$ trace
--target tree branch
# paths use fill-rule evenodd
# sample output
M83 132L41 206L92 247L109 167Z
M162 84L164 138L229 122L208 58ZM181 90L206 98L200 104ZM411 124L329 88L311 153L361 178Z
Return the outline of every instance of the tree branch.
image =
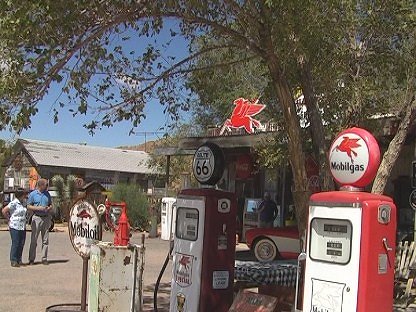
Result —
M265 55L267 53L261 47L254 42L254 40L250 40L245 36L239 32L231 28L217 23L211 20L198 16L194 16L179 12L167 12L162 14L162 17L173 17L180 18L185 21L191 24L199 24L208 26L215 30L216 30L220 33L225 34L231 36L238 41L248 48L250 48L252 51L261 55Z
M226 46L212 46L208 48L199 51L185 58L173 65L169 68L156 77L149 80L153 80L154 81L137 93L141 95L150 90L159 82L167 77L183 73L187 73L198 70L202 70L205 68L186 69L178 70L181 66L206 53L210 52L214 50L228 48L234 45L228 45ZM117 108L127 103L133 99L129 98L112 106L111 108ZM231 64L244 61L245 60L238 60L236 61L228 63L230 64L224 63L215 64L221 66L231 65ZM207 68L214 67L215 65L205 67Z
M76 44L65 53L65 55L52 66L48 73L47 78L41 87L36 99L32 101L32 103L36 102L42 98L45 94L48 89L54 78L77 52L83 47L97 38L107 31L111 28L123 22L132 17L136 16L141 13L142 8L136 10L129 13L116 16L113 20L106 24L99 27L94 31L90 35L84 39L80 37Z

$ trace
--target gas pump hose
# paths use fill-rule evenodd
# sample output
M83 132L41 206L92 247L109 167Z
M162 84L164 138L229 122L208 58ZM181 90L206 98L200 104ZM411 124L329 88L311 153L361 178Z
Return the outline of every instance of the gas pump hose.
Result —
M163 275L167 265L174 246L173 241L171 241L170 246L170 248L165 260L165 261L159 274L157 281L155 285L154 294L154 312L158 312L157 303L157 296L161 279Z

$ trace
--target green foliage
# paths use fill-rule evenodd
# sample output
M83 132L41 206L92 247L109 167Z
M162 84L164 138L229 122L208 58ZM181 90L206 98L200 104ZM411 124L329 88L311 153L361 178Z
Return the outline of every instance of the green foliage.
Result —
M52 177L51 182L52 180L52 185L56 188L57 196L58 194L57 199L59 206L61 206L65 200L66 196L65 191L65 183L64 178L60 175L56 175Z
M112 190L110 201L117 202L124 201L127 205L127 213L129 220L131 226L141 231L145 231L148 230L149 226L148 205L149 206L146 195L137 185L131 184L117 184Z
M236 99L242 97L253 99L261 98L261 102L269 95L266 94L269 81L267 74L267 68L257 59L244 51L237 53L231 48L220 51L210 51L198 57L196 67L206 69L204 70L193 71L190 75L187 83L187 87L199 96L194 100L191 106L191 111L193 114L193 123L203 128L214 125L220 125L224 123L225 119L229 117L234 107L233 102ZM199 37L199 39L195 49L204 50L214 43L220 44L222 40L210 39L206 36Z
M58 195L56 199L58 207L57 208L57 214L59 218L63 218L68 220L69 216L69 212L74 202L77 198L77 193L75 181L76 181L76 177L73 175L68 175L66 180L60 175L56 175L51 178L52 184L56 189L57 195Z
M186 173L192 172L192 164L193 156L177 155L179 156L171 156L170 161L170 176L169 185L168 189L173 191L174 193L170 195L176 196L176 194L181 188L181 174ZM195 126L191 125L180 125L169 135L157 141L155 147L159 148L177 146L180 140L190 135L190 133L195 134ZM152 157L150 165L158 168L160 172L164 172L166 167L166 156L157 156L152 154L151 157ZM191 174L190 178L192 186L197 186L197 182Z
M68 198L72 200L76 198L77 192L76 187L76 183L77 177L73 175L68 175L66 181L66 191Z
M232 100L240 96L251 98L260 97L278 113L278 98L270 86L271 78L267 60L274 56L294 93L300 86L300 75L305 65L310 66L311 82L317 95L321 95L320 107L329 130L336 131L347 124L359 123L376 110L383 112L393 107L392 99L400 96L406 88L405 82L413 75L407 66L414 63L414 42L415 10L413 1L392 1L376 3L365 1L328 1L324 3L312 1L254 1L244 4L232 1L156 1L152 2L110 1L19 1L3 1L0 5L0 129L9 126L18 131L30 127L30 120L38 111L37 105L52 85L61 87L65 97L60 98L58 107L53 107L55 123L59 120L59 112L66 106L73 115L93 113L96 118L84 126L92 133L102 127L108 127L119 121L128 120L132 122L132 131L145 117L143 110L146 102L157 96L175 121L179 118L178 109L193 109L198 125L219 124L232 109ZM162 54L179 34L190 41L189 56L177 61L175 56ZM163 43L149 39L159 34L166 25L170 28L170 39ZM165 17L175 19L179 24L168 22ZM199 94L197 100L192 92ZM269 38L272 46L266 45Z
M1 168L0 169L0 185L3 186L4 184L4 176L6 168L4 165L4 162L12 155L13 149L12 145L7 142L8 141L0 140L0 164L2 164Z

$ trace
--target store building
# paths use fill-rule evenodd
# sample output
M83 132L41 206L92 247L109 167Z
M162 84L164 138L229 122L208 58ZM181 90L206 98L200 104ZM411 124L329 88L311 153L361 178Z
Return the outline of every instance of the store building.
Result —
M225 157L226 167L223 177L217 187L236 193L237 198L261 198L265 191L270 193L277 204L281 206L281 210L283 223L293 218L292 180L290 166L287 164L278 168L268 169L256 163L255 147L261 142L275 135L276 127L271 124L266 124L261 129L257 129L254 134L247 134L241 129L233 129L225 134L221 132L219 127L208 129L204 136L189 137L182 139L177 147L158 148L155 152L160 155L165 155L169 161L170 157L181 155L193 155L198 147L207 142L215 143L222 148ZM413 234L415 221L416 201L413 209L410 201L411 192L416 189L416 127L411 129L386 185L385 194L393 198L398 208L398 230L400 235ZM383 154L397 131L398 122L396 118L382 118L375 121L379 125L375 134ZM318 167L312 157L308 156L306 160L306 166L309 188L313 191L319 191Z
M37 181L40 177L49 179L56 175L66 176L73 175L79 178L79 187L94 181L98 183L109 191L116 183L136 183L146 192L153 187L154 183L160 175L157 171L149 166L150 155L146 152L86 145L87 144L75 144L24 139L18 139L14 147L14 151L11 157L2 165L6 167L3 191L7 191L19 187L34 189Z

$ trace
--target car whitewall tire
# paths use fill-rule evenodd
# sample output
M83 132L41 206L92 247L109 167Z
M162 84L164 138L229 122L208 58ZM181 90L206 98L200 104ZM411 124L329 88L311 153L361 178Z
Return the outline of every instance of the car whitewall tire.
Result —
M273 241L267 238L262 238L257 241L254 246L253 251L256 258L259 262L267 262L272 261L277 258L278 254L278 250L276 246Z

